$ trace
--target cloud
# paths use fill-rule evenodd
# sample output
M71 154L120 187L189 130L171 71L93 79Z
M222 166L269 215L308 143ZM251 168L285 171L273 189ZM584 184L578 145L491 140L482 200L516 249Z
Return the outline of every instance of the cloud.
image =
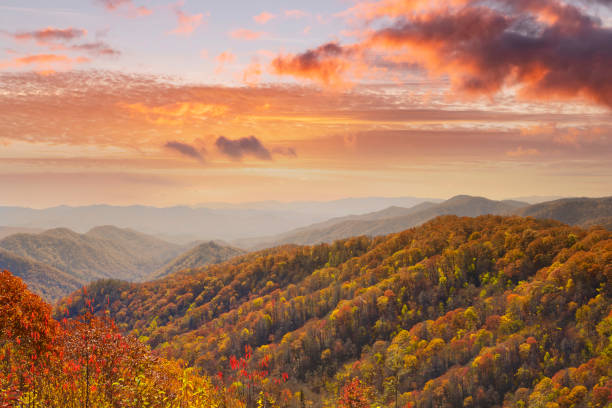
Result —
M205 156L204 158L205 151L203 148L199 149L189 144L181 142L175 141L169 141L164 144L164 148L174 151L184 156L195 159L203 163L205 162Z
M252 156L259 159L268 161L273 159L272 158L270 151L254 136L245 137L234 140L221 136L216 139L215 144L218 150L223 154L234 160L241 160L245 156Z
M32 31L25 31L14 33L5 33L18 41L34 41L39 45L48 47L52 50L57 51L80 51L97 56L117 56L122 53L104 42L99 41L68 45L66 44L82 38L88 34L86 29L69 28L61 29L52 27L48 27L43 29Z
M540 154L539 150L538 150L534 148L526 148L526 149L519 145L516 149L512 150L506 152L506 155L510 157L517 157L532 156L536 156Z
M13 58L11 61L0 62L0 70L3 69L24 67L33 66L37 71L40 74L46 75L55 73L55 69L59 68L64 69L70 69L75 64L81 64L90 62L89 58L83 57L72 58L65 55L57 54L36 54Z
M246 41L256 40L267 34L264 32L258 31L254 31L246 29L240 28L241 29L237 29L230 32L230 37L237 39L248 40Z
M265 24L269 21L277 17L276 15L268 12L263 12L253 17L254 21L260 24Z
M229 106L218 104L209 104L197 102L175 102L177 103L155 106L151 106L140 103L134 103L130 104L120 103L119 106L135 115L145 118L149 122L160 125L178 125L195 118L202 119L219 117L225 115L229 110Z
M43 29L32 31L18 32L13 34L7 33L16 40L31 40L35 41L40 45L46 45L60 41L63 42L68 42L86 36L88 32L84 29L70 28L61 29L52 27L48 27Z
M151 9L144 6L136 6L132 0L97 0L97 2L101 4L109 11L118 11L121 9L127 10L128 16L133 17L147 16L152 14L153 11Z
M254 86L258 84L260 80L262 73L262 68L260 63L256 61L252 61L242 73L242 82L250 86Z
M221 53L215 58L217 63L217 67L215 72L217 73L217 74L222 72L227 64L231 64L232 63L236 60L236 56L230 51L225 51Z
M297 153L294 147L277 147L273 149L272 150L273 153L289 157L293 157L293 158L297 157Z
M81 51L86 52L92 55L101 56L117 56L122 55L120 51L113 48L104 42L99 41L95 42L92 42L73 45L68 48L76 51Z
M310 14L306 12L301 10L295 9L291 10L286 10L284 14L285 14L286 17L299 19L305 17L309 15Z
M178 26L173 30L169 32L170 34L183 35L190 35L198 26L202 24L204 15L205 14L201 13L190 15L184 12L181 8L184 3L180 2L173 6L174 14L175 12L178 22Z
M340 143L329 148L329 155L338 155L344 148L344 135L380 129L363 151L364 156L394 144L394 139L384 139L385 135L400 129L413 128L413 138L420 136L423 144L448 149L449 154L482 157L482 151L493 147L502 155L520 145L524 148L536 148L542 152L563 151L576 157L609 156L612 148L609 111L578 104L569 109L558 109L558 105L533 104L524 112L511 104L501 103L487 106L486 110L479 104L449 104L444 102L444 87L437 96L435 89L420 84L359 86L348 92L335 92L324 95L315 87L285 84L236 87L212 86L175 80L162 76L91 70L62 71L65 59L37 57L21 61L23 68L38 70L59 69L55 75L43 77L33 72L0 72L0 136L11 143L36 143L68 146L117 147L146 152L149 145L157 146L170 139L191 140L194 135L270 135L265 144L273 155L275 146L292 146L302 158L315 157L320 138L330 134L343 133ZM605 133L579 150L572 146L555 142L551 133L533 136L518 135L519 129L540 123L557 123L560 128L588 125L605 129ZM405 141L406 149L389 148L380 155L421 153L415 146L415 140L402 135L396 141ZM500 146L498 136L491 129L516 129L517 137ZM449 134L445 140L432 139L431 131ZM486 133L482 138L468 143L469 135ZM297 140L313 140L313 147L305 147ZM541 145L530 143L532 139L542 140ZM62 104L57 103L57 95L62 95ZM489 149L484 157L492 158ZM585 132L596 134L585 127ZM209 152L218 151L214 146Z
M585 99L612 108L612 84L609 80L609 68L612 64L612 28L603 25L600 18L589 14L589 9L558 0L492 0L487 2L468 0L454 0L450 2L415 0L382 0L377 2L363 3L350 10L351 18L358 18L367 28L362 31L362 40L348 47L337 45L330 54L317 49L288 57L282 55L273 61L273 70L278 74L318 80L322 84L333 86L346 81L351 61L350 56L337 50L354 47L366 53L369 68L376 68L381 56L399 58L408 64L416 64L425 68L430 74L450 77L455 91L465 95L494 95L506 89L511 90L521 97L531 99ZM609 1L597 2L609 6Z
M346 57L353 52L333 42L330 42L319 47L300 54L293 54L281 55L277 57L271 62L271 66L274 73L280 75L291 75L300 78L312 80L327 86L341 86L346 84L345 73L350 69L350 63Z

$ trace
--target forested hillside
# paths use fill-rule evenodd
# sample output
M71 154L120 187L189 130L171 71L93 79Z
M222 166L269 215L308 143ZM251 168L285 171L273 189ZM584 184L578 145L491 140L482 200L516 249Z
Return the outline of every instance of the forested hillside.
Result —
M536 204L516 211L516 215L529 216L542 219L542 218L555 219L568 224L585 227L589 227L593 225L601 225L612 231L612 197L604 197L600 198L570 198L557 200Z
M140 280L169 261L187 248L167 242L132 230L108 226L94 228L85 234L79 234L66 228L57 228L37 234L18 233L0 240L0 247L17 255L30 258L59 270L79 281L88 282L101 278L113 278L129 280Z
M236 357L252 347L251 367L265 364L272 374L287 373L288 385L299 398L293 406L333 406L353 397L386 407L607 407L612 401L612 308L612 233L603 229L585 230L556 222L512 217L488 216L469 218L445 216L404 232L376 238L358 237L310 247L287 246L245 255L229 262L147 283L97 282L60 303L58 315L76 316L88 310L110 315L123 330L129 331L166 356L180 358L210 373L228 374Z
M53 302L80 288L85 282L77 279L55 268L29 258L20 256L0 248L0 270L7 269L17 276L27 282L30 290L39 295L48 301Z
M202 267L211 264L222 262L234 257L246 253L240 249L222 245L212 241L202 243L187 251L169 262L150 276L153 279L164 277L178 271Z

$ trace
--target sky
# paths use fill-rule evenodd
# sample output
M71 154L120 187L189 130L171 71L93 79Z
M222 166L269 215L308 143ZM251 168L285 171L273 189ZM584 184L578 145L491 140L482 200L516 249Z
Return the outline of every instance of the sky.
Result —
M611 0L370 0L261 1L67 0L3 0L0 4L0 192L0 205L41 207L103 203L119 205L142 204L161 206L215 202L322 200L371 196L413 196L446 198L462 193L499 199L522 196L607 196L612 192L612 6Z

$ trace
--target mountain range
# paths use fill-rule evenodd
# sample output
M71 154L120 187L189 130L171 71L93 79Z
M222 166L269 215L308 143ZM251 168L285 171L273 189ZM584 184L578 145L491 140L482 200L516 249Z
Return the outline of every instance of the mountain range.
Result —
M65 228L56 228L35 234L19 233L0 239L0 268L9 269L27 283L33 291L52 301L67 294L86 283L103 278L111 278L129 281L141 281L173 271L177 265L184 267L204 266L209 263L228 259L242 251L213 243L181 245L172 243L129 229L124 229L111 226L101 226L92 229L83 235ZM183 255L177 260L173 259L186 251L189 256Z
M122 228L128 228L148 234L158 236L165 240L183 244L201 240L228 240L281 233L294 228L305 226L349 213L362 213L379 210L394 205L409 207L431 199L412 197L370 197L368 198L353 198L324 202L300 202L282 203L271 201L241 204L215 203L197 206L179 206L163 208L147 206L123 206L97 205L76 207L62 206L44 209L35 209L19 207L0 207L0 226L42 229L64 227L83 234L98 225L112 225Z
M130 229L107 226L95 227L83 234L64 228L56 228L41 232L19 232L0 239L0 269L9 267L15 274L23 278L35 292L51 302L93 280L108 278L130 281L142 281L160 278L184 270L189 270L224 261L245 253L243 249L254 250L289 244L298 245L309 245L362 235L373 237L397 232L420 225L440 215L475 216L487 214L515 214L544 219L554 219L570 224L585 227L601 225L610 229L612 217L612 197L563 199L531 205L513 200L495 201L480 197L461 195L440 203L425 201L411 207L391 206L381 210L362 214L337 217L277 235L236 240L228 244L222 241L199 241L181 245ZM7 227L3 231L23 231L22 227ZM374 200L366 205L375 205Z
M563 199L531 205L524 202L512 200L495 201L480 197L460 195L440 203L424 202L409 208L393 206L383 210L361 215L353 215L335 218L326 221L273 236L236 240L231 243L237 246L251 250L287 244L310 245L360 235L376 236L397 232L417 226L440 215L476 216L488 214L514 214L544 219L553 219L578 226L603 225L609 228L612 217L612 197Z

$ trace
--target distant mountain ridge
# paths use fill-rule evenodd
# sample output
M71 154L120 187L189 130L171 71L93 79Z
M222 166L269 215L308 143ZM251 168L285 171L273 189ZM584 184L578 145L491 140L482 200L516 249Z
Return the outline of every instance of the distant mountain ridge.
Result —
M226 260L245 252L216 242L194 243L183 245L170 243L149 235L129 229L124 229L111 226L99 226L92 229L83 235L66 228L55 228L35 234L19 233L11 235L0 240L0 269L8 269L21 278L36 292L49 301L54 301L88 283L99 279L108 278L130 281L142 281L168 275L179 270L200 267Z
M161 266L184 250L185 248L176 244L172 244L136 231L109 226L95 228L84 234L79 234L66 228L56 228L37 234L15 234L0 240L0 247L22 257L28 257L63 271L78 280L87 282L101 278L114 278L135 281L145 278L147 274Z
M383 235L401 231L421 224L438 216L447 215L468 216L473 217L488 214L498 215L510 213L519 208L526 206L526 203L512 200L496 201L484 198L465 195L459 195L439 204L427 202L419 204L411 208L390 207L384 210L362 215L344 217L333 219L272 237L263 237L259 239L233 241L235 245L243 248L258 249L286 244L308 245L337 240L353 236L366 235L370 236Z
M176 243L183 244L198 240L228 240L277 234L299 227L352 213L357 214L380 210L390 206L410 207L422 202L436 200L416 197L363 197L320 202L312 201L291 202L287 203L268 201L241 204L213 203L196 206L178 206L161 208L141 205L124 206L96 205L75 207L61 206L43 209L35 209L19 207L0 207L0 226L46 229L60 227L68 228L79 233L83 233L99 225L112 225L122 228L129 228L169 240L176 239Z
M584 227L589 227L595 225L600 225L612 231L612 197L590 198L580 197L582 198L569 198L556 200L537 204L523 208L515 212L516 215L526 216L530 216L541 219L554 219L570 225L574 225Z

